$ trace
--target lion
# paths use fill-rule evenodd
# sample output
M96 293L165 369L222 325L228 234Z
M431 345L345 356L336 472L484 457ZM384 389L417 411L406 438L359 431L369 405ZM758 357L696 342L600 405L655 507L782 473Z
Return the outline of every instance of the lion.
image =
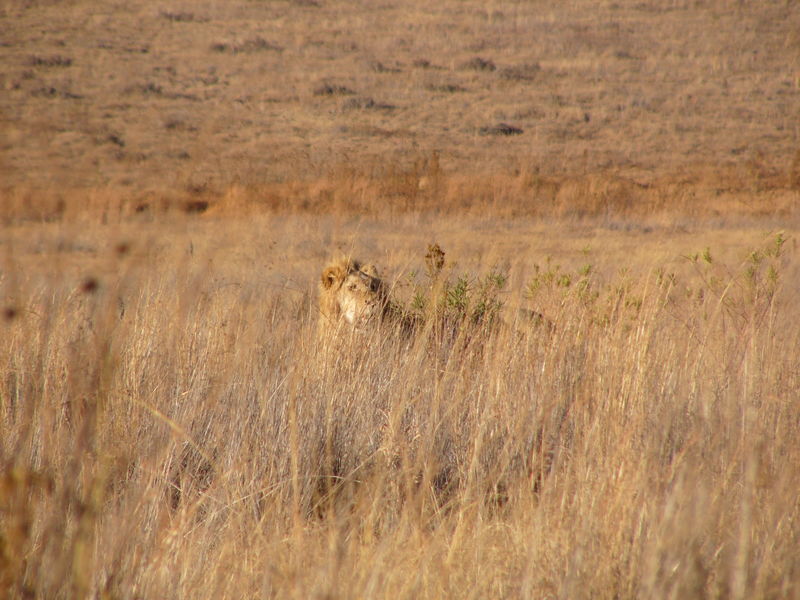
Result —
M343 325L349 326L354 330L366 330L368 323L380 321L385 315L388 305L388 299L384 284L374 265L347 258L342 258L333 262L323 270L319 286L319 333L324 334Z
M402 339L407 341L416 337L421 331L425 331L439 341L448 340L451 345L458 336L466 332L465 341L472 337L463 316L443 313L432 319L403 309L402 305L392 300L375 266L349 258L341 258L332 262L322 271L319 287L319 304L318 337L323 340L330 338L333 333L338 335L344 331L366 333L388 326L383 332L393 330ZM520 308L516 317L505 314L493 325L482 320L474 321L473 325L489 326L493 331L504 329L520 333L524 330L523 322L534 326L543 325L549 329L552 325L548 319L536 311ZM442 265L437 263L436 267L440 270Z

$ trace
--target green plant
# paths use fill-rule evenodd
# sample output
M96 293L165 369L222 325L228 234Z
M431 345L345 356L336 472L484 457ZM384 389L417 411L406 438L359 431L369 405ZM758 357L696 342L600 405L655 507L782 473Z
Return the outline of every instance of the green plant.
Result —
M508 279L507 273L497 270L492 270L482 276L469 273L454 274L452 267L448 268L444 252L438 243L430 244L425 259L426 270L424 281L414 282L410 301L407 306L398 303L398 307L403 313L413 314L422 322L436 321L465 324L490 324L496 319L503 305L501 294L505 287ZM411 274L410 280L415 281L415 274Z

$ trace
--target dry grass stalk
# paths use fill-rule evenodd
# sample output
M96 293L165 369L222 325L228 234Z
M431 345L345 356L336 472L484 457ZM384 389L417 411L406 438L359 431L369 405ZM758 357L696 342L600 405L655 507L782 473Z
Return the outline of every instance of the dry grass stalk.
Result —
M114 597L308 597L313 596L474 597L796 596L800 448L794 397L799 386L798 347L796 280L783 236L767 241L742 265L718 260L708 251L690 259L679 273L641 271L606 278L545 264L529 283L534 304L556 322L553 331L532 327L473 330L455 351L432 355L430 343L409 345L379 330L363 332L324 357L315 345L315 316L295 293L266 286L246 270L214 274L204 261L211 233L193 237L193 247L150 259L129 241L110 258L117 275L99 269L91 287L59 274L20 274L13 290L18 301L3 323L0 390L2 485L0 524L2 589L9 598L102 595ZM243 224L236 237L250 235Z

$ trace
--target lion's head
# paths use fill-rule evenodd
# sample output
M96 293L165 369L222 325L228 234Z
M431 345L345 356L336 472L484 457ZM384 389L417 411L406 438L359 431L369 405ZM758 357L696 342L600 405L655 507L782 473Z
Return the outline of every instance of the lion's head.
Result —
M386 296L383 284L374 265L364 265L354 260L345 258L336 261L323 270L319 287L320 327L328 327L335 326L342 320L358 329L362 327L369 321L381 316L386 304Z

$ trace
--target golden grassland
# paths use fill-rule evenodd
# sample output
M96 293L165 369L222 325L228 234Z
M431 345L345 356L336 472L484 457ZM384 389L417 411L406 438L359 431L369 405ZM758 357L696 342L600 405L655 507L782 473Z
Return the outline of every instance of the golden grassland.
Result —
M156 222L21 224L5 227L0 398L2 479L0 526L2 587L8 597L209 598L290 597L706 597L783 598L800 596L798 395L800 371L796 229L779 231L762 226L644 226L623 221L602 226L526 219L433 218L410 214L388 219L301 215L236 218L173 215ZM406 302L426 285L424 251L432 239L445 247L451 281L465 274L467 303L492 272L506 278L496 297L513 323L514 307L535 308L554 323L553 330L520 320L511 328L465 328L450 345L366 332L327 355L316 346L313 289L330 252L368 256L380 265L395 296Z
M548 6L539 2L400 2L278 1L154 3L10 1L0 8L3 36L0 42L0 216L4 221L101 218L109 222L145 213L156 219L169 210L214 211L220 214L318 212L384 215L414 211L501 216L580 217L682 215L687 219L769 215L785 218L795 213L800 191L800 14L788 2L597 2L584 0Z
M438 3L317 0L154 2L10 0L1 7L0 74L0 173L3 190L109 190L126 198L197 193L223 196L232 185L255 186L317 181L349 171L371 176L414 171L416 162L438 151L443 171L467 177L529 175L559 178L599 174L628 178L641 185L706 181L713 190L765 191L789 186L791 165L800 147L798 120L800 92L800 15L792 2L660 1L483 2L446 0Z
M12 598L800 598L800 270L798 264L800 13L792 2L474 2L208 1L171 3L11 0L0 7L0 474L0 596ZM500 305L500 323L465 321L444 336L431 325L408 340L387 327L344 336L333 352L317 347L316 285L325 262L340 253L375 262L401 306L424 305L429 324L436 309L468 314ZM446 250L445 287L426 277L425 251L435 241ZM545 323L526 320L517 308L544 314Z

